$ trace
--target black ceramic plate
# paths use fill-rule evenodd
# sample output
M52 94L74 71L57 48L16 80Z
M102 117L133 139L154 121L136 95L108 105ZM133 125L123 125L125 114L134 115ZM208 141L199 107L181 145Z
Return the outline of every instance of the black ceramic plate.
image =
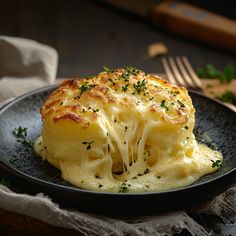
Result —
M194 92L190 92L196 111L196 122L195 133L198 140L200 141L206 132L213 142L208 144L214 148L218 148L224 154L224 161L222 169L210 175L205 176L191 186L168 191L147 193L103 193L83 190L71 185L63 180L60 176L60 172L45 161L36 156L32 148L19 142L12 132L17 127L27 127L28 133L28 139L32 141L41 133L42 124L39 109L45 99L56 86L50 86L32 92L18 98L4 107L0 111L0 162L1 172L8 176L12 182L25 192L32 194L43 192L48 195L55 201L64 206L77 208L84 211L99 212L106 213L107 211L115 213L116 212L127 214L129 212L135 213L148 212L153 212L173 208L192 205L209 198L222 191L234 181L236 170L236 113L235 113L220 103Z

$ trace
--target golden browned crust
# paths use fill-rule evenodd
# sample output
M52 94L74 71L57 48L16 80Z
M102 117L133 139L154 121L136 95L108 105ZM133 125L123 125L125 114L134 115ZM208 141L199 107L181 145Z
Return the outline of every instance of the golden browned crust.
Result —
M169 123L178 124L183 124L188 122L190 114L194 111L191 101L185 88L176 86L161 78L155 75L149 75L141 71L131 67L125 67L127 68L112 70L108 70L90 78L74 79L63 82L60 87L51 94L40 109L43 119L50 116L54 122L66 119L76 122L86 124L92 120L97 118L99 114L96 104L100 107L105 107L109 105L115 106L120 105L128 107L131 109L140 105L147 108L150 113L157 115L162 120Z

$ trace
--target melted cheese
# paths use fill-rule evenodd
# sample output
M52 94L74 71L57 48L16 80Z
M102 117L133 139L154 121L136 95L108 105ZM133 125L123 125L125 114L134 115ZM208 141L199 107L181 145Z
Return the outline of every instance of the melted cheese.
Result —
M93 78L67 81L62 84L59 89L53 92L41 108L41 112L43 120L43 128L42 135L35 143L35 151L54 166L60 170L64 179L81 188L100 191L121 192L159 191L190 185L204 175L216 171L218 168L212 168L213 161L222 160L222 154L196 142L193 131L195 121L194 110L191 100L185 88L175 86L156 76L146 74L133 68L116 69L111 72L103 72Z

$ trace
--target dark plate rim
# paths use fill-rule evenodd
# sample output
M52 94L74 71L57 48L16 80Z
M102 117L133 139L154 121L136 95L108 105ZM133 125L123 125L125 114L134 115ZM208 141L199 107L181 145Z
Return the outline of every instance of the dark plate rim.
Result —
M9 165L3 161L2 161L0 156L0 164L11 173L19 176L40 185L44 185L45 187L54 188L68 192L78 193L82 193L100 195L121 195L125 196L156 195L160 196L173 193L179 193L193 190L200 187L203 187L211 183L214 183L222 179L236 171L236 166L232 169L225 173L221 175L205 181L200 183L194 183L191 185L179 188L167 190L156 192L146 192L124 193L119 193L107 192L87 190L83 189L60 185L60 184L53 183L43 180L37 178L22 172ZM7 110L11 106L25 98L29 97L29 96L38 94L52 89L56 89L61 84L55 84L51 85L45 86L44 87L36 89L15 98L15 99L4 105L0 109L0 117L1 119L1 114ZM206 99L210 100L214 102L218 105L231 112L236 120L236 112L235 112L221 102L213 98L207 96L198 91L188 90L189 92L195 95L200 96Z

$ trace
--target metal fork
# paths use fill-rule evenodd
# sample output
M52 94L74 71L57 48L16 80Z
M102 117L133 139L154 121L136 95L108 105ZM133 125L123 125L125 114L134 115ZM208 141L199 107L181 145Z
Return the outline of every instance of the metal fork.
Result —
M193 69L188 59L184 56L182 57L176 57L175 59L171 57L167 59L163 58L162 61L163 66L166 73L167 79L171 82L175 84L183 86L187 88L190 88L194 90L200 90L200 92L203 88L201 80L198 78Z
M186 87L194 90L203 91L203 86L201 81L194 71L188 59L184 56L182 57L176 57L175 59L171 57L167 59L163 58L162 61L163 66L168 80L172 83ZM236 112L236 108L233 104L225 103L224 104Z

